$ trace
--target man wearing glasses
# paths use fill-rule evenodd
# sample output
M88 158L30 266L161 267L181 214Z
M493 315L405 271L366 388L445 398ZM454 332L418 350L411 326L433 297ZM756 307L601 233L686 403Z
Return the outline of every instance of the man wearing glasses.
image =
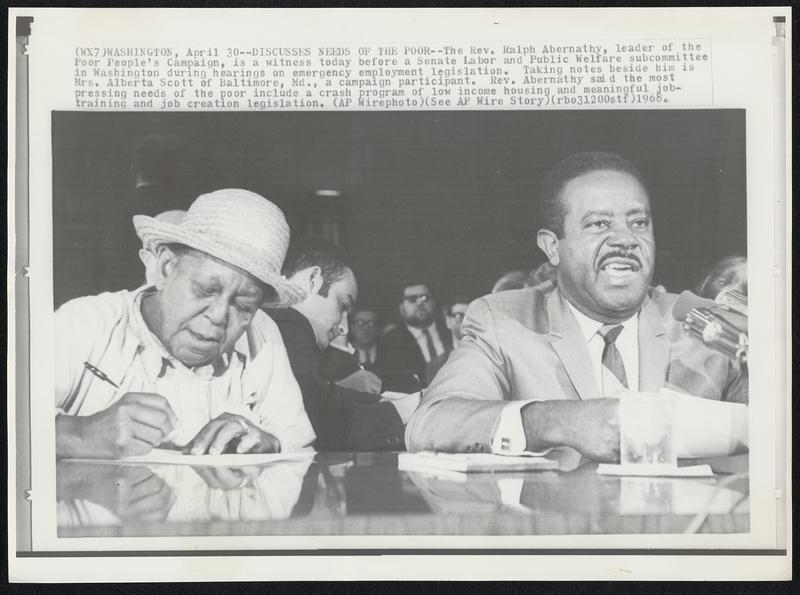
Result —
M358 308L353 313L351 317L350 332L350 337L351 343L355 349L359 364L366 369L372 369L375 365L377 357L377 344L380 333L379 318L377 313L373 310L362 308Z
M417 377L422 385L426 386L429 381L426 371L427 365L433 360L452 350L452 338L450 333L436 318L436 303L428 286L424 284L410 284L403 288L399 311L402 322L383 336L378 347L377 366L386 384L396 385L395 390L403 390L413 377Z
M377 371L375 364L377 353L377 342L381 333L381 329L377 312L367 307L356 307L349 316L349 335L343 335L331 342L330 347L323 352L320 364L320 376L326 380L343 385L342 381L359 371L365 371L372 372L375 379L379 379L373 374ZM351 385L345 380L344 385L354 389L364 391L368 389L358 385ZM379 384L372 392L380 392L381 385ZM354 375L353 380L359 379Z
M452 350L441 354L435 358L428 362L426 369L426 377L429 383L433 380L440 368L446 363L451 351L458 347L460 341L462 336L461 328L469 303L467 299L458 299L446 305L443 309L446 326L450 333L452 344Z
M465 300L463 301L457 301L447 306L445 310L445 319L446 325L451 334L453 349L457 347L462 336L461 327L463 321L468 307L469 302Z

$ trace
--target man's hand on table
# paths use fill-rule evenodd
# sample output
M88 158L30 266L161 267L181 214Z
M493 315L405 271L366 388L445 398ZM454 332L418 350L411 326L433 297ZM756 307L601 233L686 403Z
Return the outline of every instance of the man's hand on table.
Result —
M523 425L527 439L527 450L535 452L558 446L570 446L587 458L602 462L615 462L619 460L620 437L618 411L618 399L558 400L535 402L525 406L522 410Z
M152 393L139 393L129 392L109 407L89 416L74 416L60 415L56 417L56 428L57 458L119 458L134 455L146 454L165 440L177 423L177 417L163 396Z
M245 417L229 413L224 413L206 424L190 442L183 447L183 453L193 455L208 454L217 455L225 452L246 453L275 453L280 452L280 443L276 437L262 430Z
M375 394L380 394L382 387L382 381L377 375L370 371L361 369L336 382L337 385L348 389Z

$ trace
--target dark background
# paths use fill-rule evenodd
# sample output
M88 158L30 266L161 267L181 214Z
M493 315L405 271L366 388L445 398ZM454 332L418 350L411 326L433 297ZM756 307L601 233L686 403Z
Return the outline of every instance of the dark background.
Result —
M640 167L650 187L658 249L655 280L675 292L696 286L713 263L726 254L746 254L745 118L743 110L617 111L346 112L109 113L53 112L54 297L56 306L76 296L136 287L144 280L137 254L140 244L131 223L132 214L156 214L167 209L186 208L199 193L227 187L240 187L262 194L284 209L295 236L321 227L321 212L340 222L340 243L353 254L362 297L385 314L394 314L400 284L417 280L429 283L442 302L455 294L473 298L489 292L495 280L510 269L530 269L544 260L534 242L537 228L536 199L543 174L562 158L576 151L603 150L621 153ZM132 165L159 182L155 187L135 191ZM317 189L338 189L339 198L316 198Z

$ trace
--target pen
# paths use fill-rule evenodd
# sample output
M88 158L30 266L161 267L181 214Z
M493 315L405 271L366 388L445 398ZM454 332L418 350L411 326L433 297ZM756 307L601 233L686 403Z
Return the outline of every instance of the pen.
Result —
M89 372L101 380L111 385L115 388L119 389L119 386L112 380L100 369L90 363L85 361L84 366ZM177 446L172 440L166 440L166 441L158 445L158 448L170 450L176 450L180 451L181 447Z
M118 389L119 387L116 383L109 378L103 371L88 362L84 362L84 366L88 371L101 380L108 383L114 387Z

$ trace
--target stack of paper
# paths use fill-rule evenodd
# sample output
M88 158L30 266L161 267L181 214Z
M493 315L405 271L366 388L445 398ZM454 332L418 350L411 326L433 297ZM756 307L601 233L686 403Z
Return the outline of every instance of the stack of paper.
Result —
M398 458L398 469L410 471L441 470L455 471L463 473L482 472L511 472L558 469L558 462L542 457L520 456L505 456L483 453L473 454L430 452L425 451L417 453L399 453Z

